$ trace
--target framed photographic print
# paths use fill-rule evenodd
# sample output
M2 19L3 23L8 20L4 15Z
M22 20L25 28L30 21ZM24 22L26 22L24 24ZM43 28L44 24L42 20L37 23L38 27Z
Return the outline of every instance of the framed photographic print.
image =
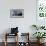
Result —
M46 0L37 0L36 9L37 10L36 15L36 24L39 25L46 25L45 22L46 24Z
M44 17L42 18L46 17L46 0L37 0L37 14L40 18Z
M24 9L10 9L10 17L13 18L24 18Z

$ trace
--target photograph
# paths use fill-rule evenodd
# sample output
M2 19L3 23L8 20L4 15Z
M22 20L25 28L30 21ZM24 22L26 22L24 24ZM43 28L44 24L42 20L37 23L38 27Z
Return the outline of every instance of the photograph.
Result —
M10 17L13 18L24 18L24 9L10 9Z

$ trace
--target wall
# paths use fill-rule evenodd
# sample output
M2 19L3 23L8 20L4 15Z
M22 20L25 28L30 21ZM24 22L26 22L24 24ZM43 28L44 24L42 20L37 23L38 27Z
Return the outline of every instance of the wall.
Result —
M6 32L10 32L10 30L6 30L12 27L14 27L18 26L19 28L19 32L30 32L31 37L32 35L32 31L30 27L32 24L36 24L36 0L0 0L0 34L2 34ZM24 9L24 18L10 18L10 9Z

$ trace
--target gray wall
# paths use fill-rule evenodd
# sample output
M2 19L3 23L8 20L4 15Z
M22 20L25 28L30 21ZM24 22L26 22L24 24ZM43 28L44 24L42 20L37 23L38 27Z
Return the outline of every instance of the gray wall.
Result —
M32 37L32 30L30 26L33 24L36 24L36 0L0 0L0 34L2 34L6 32L10 32L8 29L12 27L14 27L18 26L19 28L19 32L29 32L31 37ZM10 18L10 9L24 9L24 18Z

